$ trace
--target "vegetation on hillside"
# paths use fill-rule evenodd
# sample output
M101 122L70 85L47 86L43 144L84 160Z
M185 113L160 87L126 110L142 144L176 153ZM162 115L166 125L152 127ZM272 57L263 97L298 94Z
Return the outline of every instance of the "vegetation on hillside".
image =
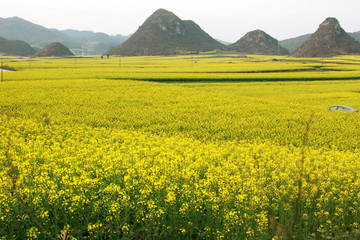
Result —
M254 54L275 55L288 55L289 51L285 48L279 44L278 40L275 39L266 33L260 30L255 30L248 33L236 42L228 46L229 49L233 49L239 52L247 54Z
M0 53L4 54L5 55L9 55L26 56L30 56L34 54L35 52L35 50L29 45L25 42L18 40L10 40L0 37Z
M298 48L309 38L311 34L307 34L305 35L304 35L293 38L280 41L279 42L280 45L285 48L289 50L290 53L292 53Z
M225 46L211 37L205 32L193 21L184 21L179 18L173 13L163 9L159 9L152 14L127 41L117 47L110 49L109 53L113 55L133 56L140 55L167 55L191 52L208 51L225 48Z
M63 44L58 42L53 42L55 43L51 43L44 48L39 51L32 56L34 57L65 57L74 56L74 54L64 45Z
M340 55L360 54L360 43L353 38L342 29L337 19L333 18L327 18L319 27L316 32L309 37L296 51L292 53L292 56L301 57L328 57Z
M65 30L60 31L56 29L49 29L17 17L13 17L9 18L0 18L0 36L12 40L21 40L26 42L35 48L41 49L53 42L61 42L67 46L78 55L93 55L104 54L111 46L115 46L125 41L128 37L120 35L112 36L102 33L96 33L89 31Z

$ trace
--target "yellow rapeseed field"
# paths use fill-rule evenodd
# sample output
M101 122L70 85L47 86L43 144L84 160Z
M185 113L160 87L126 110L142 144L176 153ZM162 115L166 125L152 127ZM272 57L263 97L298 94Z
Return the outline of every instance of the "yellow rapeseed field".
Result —
M273 56L251 56L242 59L230 54L156 57L130 57L39 58L34 59L9 57L3 63L15 68L16 72L4 72L0 92L0 239L352 239L360 236L360 163L360 115L356 113L326 111L332 105L347 105L360 110L360 56L346 56L323 59L302 59Z

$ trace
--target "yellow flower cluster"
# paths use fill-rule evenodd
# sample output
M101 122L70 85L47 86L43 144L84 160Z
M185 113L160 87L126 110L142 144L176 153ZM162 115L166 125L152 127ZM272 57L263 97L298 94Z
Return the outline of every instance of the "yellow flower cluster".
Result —
M116 70L117 59L107 61L94 58L74 60L75 59L33 59L32 70L26 70L26 61L13 59L13 63L20 71L5 74L9 80L0 84L1 101L0 106L0 238L8 239L63 238L67 233L74 239L158 239L162 238L201 239L260 239L305 238L354 237L359 236L360 190L359 166L360 124L359 114L325 111L329 107L339 101L360 109L360 84L356 81L212 83L160 83L104 79L116 76L121 70ZM199 55L198 63L191 66L187 57L147 57L122 59L135 74L147 74L141 66L163 77L197 68L191 74L196 78L198 72L216 74L237 71L268 71L278 64L276 71L291 69L310 69L317 65L326 67L348 69L356 68L354 57L319 60L311 66L297 62L271 62L265 57L253 57L245 61L225 56L219 58ZM167 61L172 61L177 67L172 68Z
M290 229L288 221L294 218L294 200L297 196L297 181L299 177L299 167L297 162L301 157L301 151L297 148L282 147L266 143L261 144L230 142L215 143L174 136L168 137L130 131L102 128L93 128L81 125L75 126L57 124L45 125L28 120L16 119L2 116L1 121L1 139L7 139L1 142L1 161L2 165L1 178L1 221L8 231L13 227L30 227L26 234L33 234L35 225L33 217L19 218L27 209L33 213L36 219L49 228L55 223L58 227L53 231L60 231L62 225L70 225L78 231L95 229L101 226L114 226L121 229L121 234L134 233L145 227L149 230L155 227L160 228L164 225L173 228L187 225L188 220L205 231L206 226L216 235L218 230L223 236L243 237L267 235L270 227L269 216L276 216L279 223ZM360 181L355 174L359 169L359 153L325 149L307 149L302 182L301 215L298 221L313 230L332 231L357 222ZM14 176L9 174L9 169L16 165L18 181L12 186ZM109 234L114 230L110 227L104 233ZM17 197L11 196L11 187ZM89 225L99 221L103 224ZM180 232L187 232L184 226Z

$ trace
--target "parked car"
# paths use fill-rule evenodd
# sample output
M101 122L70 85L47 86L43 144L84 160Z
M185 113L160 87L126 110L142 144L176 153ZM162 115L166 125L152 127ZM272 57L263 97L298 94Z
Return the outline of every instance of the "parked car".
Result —
M358 111L348 106L338 105L334 106L333 106L328 109L328 110L333 111L345 111L358 112Z

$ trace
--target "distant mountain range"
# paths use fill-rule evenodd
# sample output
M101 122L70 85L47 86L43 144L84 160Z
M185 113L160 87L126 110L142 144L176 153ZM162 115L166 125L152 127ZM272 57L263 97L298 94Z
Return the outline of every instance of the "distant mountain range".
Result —
M67 36L70 40L80 46L78 49L71 49L77 55L86 54L93 55L97 55L104 54L110 47L118 45L126 41L130 37L118 34L114 36L111 36L101 32L84 31L72 30L73 29L59 31L59 30L52 29L52 31L58 31L63 34ZM70 47L71 48L71 44Z
M246 54L281 55L286 55L290 53L294 56L301 57L325 57L337 55L352 54L360 54L360 42L356 40L344 31L336 18L329 18L321 24L318 30L313 34L306 35L291 39L285 40L280 42L261 30L257 30L249 32L235 43L226 45L212 38L195 23L192 21L179 19L175 14L164 9L159 9L151 15L127 41L117 47L110 50L108 54L131 55L162 55L214 50L228 50ZM360 32L351 34L359 40Z
M60 42L68 48L76 55L100 55L105 53L131 55L158 55L215 50L214 49L236 51L248 54L287 54L286 48L291 54L308 40L312 34L308 34L286 40L278 41L261 30L257 30L250 32L233 44L219 40L214 39L200 28L201 27L191 20L181 20L175 14L163 9L159 9L151 15L137 31L132 35L128 36L120 35L111 36L104 33L88 31L49 29L17 17L5 18L0 18L0 52L17 55L28 56L54 42ZM360 30L359 32L347 33L360 43ZM27 43L34 49L31 49L25 45Z
M289 50L290 53L292 53L306 41L311 35L312 34L307 34L305 35L299 36L297 37L284 40L279 41L279 44L283 47Z
M17 17L12 17L10 18L0 18L0 36L9 40L21 40L26 42L37 50L42 48L53 42L60 42L65 45L77 55L97 55L105 53L111 46L115 46L120 44L126 40L128 36L119 35L111 36L104 33L96 33L89 31L65 30L61 31L56 29L49 29Z

